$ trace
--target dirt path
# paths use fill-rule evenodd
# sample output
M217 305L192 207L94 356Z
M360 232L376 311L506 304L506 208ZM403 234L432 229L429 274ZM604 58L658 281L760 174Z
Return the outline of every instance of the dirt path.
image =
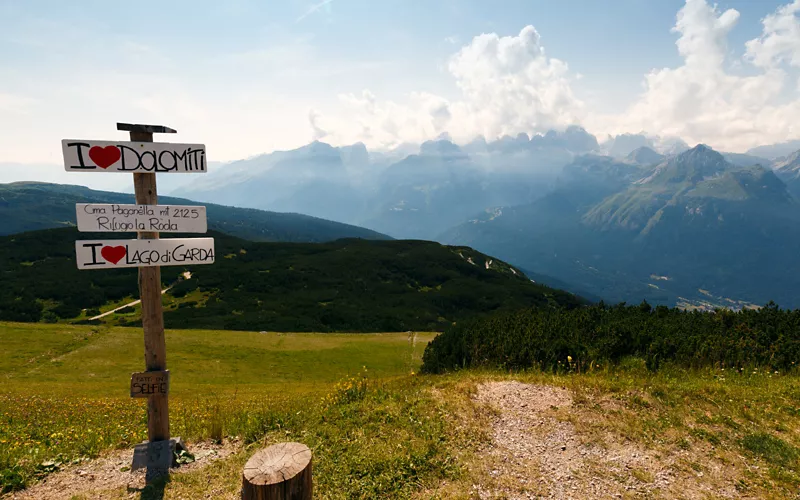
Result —
M601 439L580 435L571 423L558 417L565 413L578 414L582 411L575 408L569 391L555 387L526 384L512 381L484 383L479 386L475 401L489 406L493 412L490 444L481 453L483 472L486 480L472 488L481 499L506 498L520 499L535 498L571 499L576 498L740 498L735 489L722 486L711 477L704 478L675 466L680 457L658 455L618 436L609 434Z
M97 320L114 313L127 307L131 307L139 304L142 300L138 299L136 300L118 307L112 310L108 311L96 316L88 319L90 320ZM161 293L163 295L173 287L178 284L182 280L179 280L174 283L168 287L162 290ZM191 273L187 271L182 274L184 279L191 279Z
M83 464L73 465L50 475L40 482L25 490L1 496L3 500L52 499L56 500L67 499L77 496L92 498L99 496L101 492L123 488L135 494L145 487L145 470L133 472L129 471L133 455L133 449L117 451ZM189 443L189 448L195 457L196 461L171 470L171 474L181 474L202 468L217 460L226 458L241 448L241 444L236 441L228 441L219 446L208 442Z

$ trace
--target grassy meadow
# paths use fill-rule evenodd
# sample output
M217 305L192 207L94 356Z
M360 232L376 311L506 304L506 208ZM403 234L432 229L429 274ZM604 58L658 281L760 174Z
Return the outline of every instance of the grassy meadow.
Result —
M800 376L756 369L742 370L664 368L654 373L646 370L644 360L628 359L618 365L554 374L533 370L515 371L476 369L441 375L418 375L423 350L434 334L288 334L202 330L167 331L168 365L172 374L170 404L171 434L190 440L237 441L243 446L230 457L193 472L173 476L162 492L140 491L141 498L203 498L236 498L243 464L258 448L280 441L297 440L313 449L315 498L474 498L474 485L495 482L480 451L489 442L492 411L472 401L477 386L487 381L515 380L567 388L574 406L553 411L556 418L571 423L582 438L600 446L612 436L632 443L656 457L680 457L671 463L675 473L730 483L739 495L752 498L794 498L800 486ZM115 449L128 448L146 439L145 401L128 398L129 374L143 368L143 333L137 328L43 324L0 323L0 488L6 493L29 485L70 464L91 459ZM124 487L91 494L84 498L130 498L132 493ZM626 473L643 484L653 480L650 471L633 469ZM673 498L668 490L653 497Z
M166 332L168 363L171 374L170 413L172 434L189 439L217 439L236 436L248 443L260 441L267 433L300 423L308 415L363 395L365 382L397 383L413 393L408 383L419 366L422 352L433 334L325 334L180 330ZM5 491L22 487L54 469L50 463L65 464L96 456L107 450L131 446L146 439L146 401L128 397L130 373L143 370L143 333L137 328L40 324L0 323L0 409L0 486ZM416 403L413 399L402 402L399 412Z

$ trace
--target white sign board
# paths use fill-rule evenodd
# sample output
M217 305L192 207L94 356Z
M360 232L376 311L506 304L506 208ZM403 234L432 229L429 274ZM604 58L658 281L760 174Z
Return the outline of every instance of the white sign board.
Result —
M214 238L172 238L168 239L101 240L82 240L76 241L76 252L78 269L106 269L136 267L214 264Z
M76 211L78 230L82 232L136 232L140 231L153 232L205 233L207 229L206 206L145 205L126 205L77 203Z
M76 140L65 139L61 142L66 171L73 172L138 172L161 173L207 173L205 147L201 144L188 144L144 142Z

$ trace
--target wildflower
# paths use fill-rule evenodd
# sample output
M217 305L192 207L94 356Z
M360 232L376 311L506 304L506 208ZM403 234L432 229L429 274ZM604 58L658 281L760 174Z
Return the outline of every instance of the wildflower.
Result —
M572 362L572 358L569 354L567 357L568 362Z

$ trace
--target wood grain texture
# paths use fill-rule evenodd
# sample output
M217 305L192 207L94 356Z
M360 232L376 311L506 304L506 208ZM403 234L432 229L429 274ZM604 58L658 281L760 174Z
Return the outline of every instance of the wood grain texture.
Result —
M275 444L259 451L251 457L245 465L243 476L242 500L310 500L312 496L312 454L310 449L304 444L293 442Z
M142 310L142 321L144 333L145 363L147 371L157 371L166 370L166 351L161 293L161 277L160 266L139 267L139 286ZM168 411L168 399L166 394L148 396L148 440L152 442L166 440L170 438ZM157 205L156 173L133 173L136 203L143 205ZM152 142L152 133L130 132L130 141L145 142ZM158 232L138 232L138 239L158 239Z

